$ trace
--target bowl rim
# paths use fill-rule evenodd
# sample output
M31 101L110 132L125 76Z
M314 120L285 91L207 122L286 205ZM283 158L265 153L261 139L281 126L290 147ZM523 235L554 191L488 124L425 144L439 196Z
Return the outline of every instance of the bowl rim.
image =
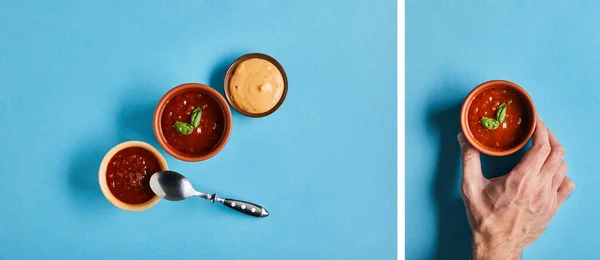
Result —
M199 83L184 83L173 88L163 95L156 106L153 118L153 128L155 136L160 146L169 154L175 158L183 161L194 162L204 161L213 157L223 149L228 141L232 130L232 115L226 100L219 92L207 85ZM206 153L201 155L190 155L179 151L172 147L167 141L162 131L161 122L163 111L167 104L177 95L192 90L198 90L202 92L207 93L220 105L225 121L225 125L221 139L213 149Z
M224 86L224 92L228 102L234 110L243 115L248 117L257 118L268 116L278 110L284 101L287 95L288 87L288 81L286 73L282 65L274 58L266 54L262 53L249 53L241 56L232 62L225 74L223 88ZM271 63L279 70L282 75L284 82L284 87L282 95L280 99L276 105L268 111L261 113L252 113L245 110L239 107L231 98L229 88L229 84L232 76L235 70L240 63L247 60L253 58L257 58L269 61Z
M162 170L168 170L168 165L163 155L154 147L147 143L140 141L125 141L111 148L105 155L100 164L98 176L99 184L101 190L106 199L113 205L123 210L134 212L146 210L157 204L161 198L156 195L148 201L140 204L132 204L126 203L116 198L109 189L106 178L106 173L108 164L115 154L122 150L132 147L139 147L151 152L158 161Z
M533 100L530 96L522 87L515 83L507 80L490 80L480 84L471 91L464 100L461 111L461 127L465 137L471 145L482 153L493 156L504 156L512 154L524 147L533 135L537 124L537 114ZM468 122L468 112L469 108L476 96L478 96L482 91L501 86L510 88L518 92L524 100L531 115L530 118L530 126L525 137L518 145L504 150L495 150L481 144L477 141L470 130Z

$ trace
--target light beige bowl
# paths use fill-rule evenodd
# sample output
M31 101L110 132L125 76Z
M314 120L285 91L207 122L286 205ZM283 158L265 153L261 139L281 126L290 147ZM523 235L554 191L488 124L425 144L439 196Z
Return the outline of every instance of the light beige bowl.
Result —
M168 170L167 162L161 153L155 148L147 143L139 141L126 141L115 146L110 150L106 154L101 162L98 175L100 188L105 197L110 203L119 208L128 211L140 211L148 209L155 205L160 199L160 197L156 196L144 203L140 204L131 204L125 203L119 200L111 193L106 180L106 173L108 164L114 155L118 152L126 148L133 147L139 147L148 150L155 156L159 163L162 170Z

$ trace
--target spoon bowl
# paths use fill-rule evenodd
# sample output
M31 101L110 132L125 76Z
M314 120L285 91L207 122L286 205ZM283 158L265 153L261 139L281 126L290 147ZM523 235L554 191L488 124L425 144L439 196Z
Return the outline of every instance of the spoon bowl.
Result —
M184 200L192 196L198 195L191 184L187 178L180 174L176 172L170 171L161 171L152 175L150 179L150 186L154 193L160 197L172 201L177 201Z

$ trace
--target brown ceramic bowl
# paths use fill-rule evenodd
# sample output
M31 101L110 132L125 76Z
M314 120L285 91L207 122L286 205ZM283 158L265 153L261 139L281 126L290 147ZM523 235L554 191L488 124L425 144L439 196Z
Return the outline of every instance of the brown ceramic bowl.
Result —
M158 161L160 165L161 170L168 170L167 162L160 152L152 146L144 142L136 141L127 141L117 145L107 152L100 165L99 172L99 183L101 191L109 202L119 208L128 211L142 211L150 208L159 202L160 197L156 196L146 202L139 204L128 204L118 199L113 195L108 186L106 174L108 165L110 161L116 153L127 148L134 147L139 147L151 152Z
M222 150L228 141L232 128L232 115L227 102L219 92L208 86L197 83L186 83L176 87L167 92L160 100L157 105L154 113L153 122L154 133L159 143L167 153L176 158L183 161L196 162L206 160L214 156ZM189 91L198 91L209 96L218 103L223 115L225 124L221 138L214 147L207 153L196 155L188 154L177 150L168 143L163 133L161 122L163 111L168 103L177 95Z
M478 150L486 154L493 156L504 156L514 153L522 148L532 136L535 130L537 121L536 119L537 115L533 101L527 92L521 87L515 83L503 80L492 80L481 84L471 91L464 101L461 112L461 125L463 133L470 144ZM509 148L501 149L485 146L476 139L470 129L468 119L469 108L476 97L483 92L495 88L509 88L518 94L523 103L523 105L527 110L529 117L528 127L525 133L526 133L518 144Z
M288 87L288 82L287 77L285 71L279 62L270 56L260 53L250 53L242 56L235 60L229 67L225 75L224 82L224 91L227 99L229 103L235 110L241 114L246 116L255 118L264 117L269 115L276 111L281 105L284 101L287 93ZM279 101L273 108L268 111L261 113L255 113L249 112L239 107L232 99L230 95L229 86L230 81L233 74L236 68L240 63L244 61L252 58L256 58L261 59L268 61L274 65L278 69L282 75L284 82L284 88L283 93Z

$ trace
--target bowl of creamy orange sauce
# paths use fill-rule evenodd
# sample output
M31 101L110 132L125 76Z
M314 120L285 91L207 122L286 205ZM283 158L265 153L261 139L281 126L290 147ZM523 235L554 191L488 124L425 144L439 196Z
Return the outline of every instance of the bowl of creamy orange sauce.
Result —
M224 85L226 97L233 108L241 114L251 117L263 117L271 114L279 108L284 101L287 91L287 78L285 72L279 62L273 58L265 54L257 53L250 53L242 56L235 60L230 66L225 76L225 80Z

